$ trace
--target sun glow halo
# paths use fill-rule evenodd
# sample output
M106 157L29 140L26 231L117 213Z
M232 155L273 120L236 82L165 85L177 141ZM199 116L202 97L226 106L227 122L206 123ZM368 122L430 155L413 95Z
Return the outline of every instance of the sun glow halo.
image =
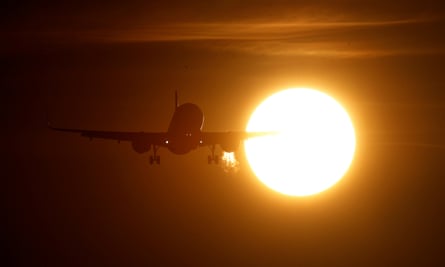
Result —
M328 95L312 89L299 88L281 91L267 98L253 113L248 123L246 130L250 132L274 131L278 133L273 135L254 138L245 141L245 148L247 159L256 176L265 184L272 189L287 195L298 196L312 195L325 190L333 185L343 177L350 165L354 155L356 142L354 129L351 121L346 111L338 102Z

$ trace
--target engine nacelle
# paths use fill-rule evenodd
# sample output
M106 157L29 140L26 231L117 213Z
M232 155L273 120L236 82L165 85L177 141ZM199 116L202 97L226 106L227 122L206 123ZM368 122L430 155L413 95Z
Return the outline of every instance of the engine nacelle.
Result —
M223 150L227 152L235 152L238 148L240 144L240 142L223 142L225 143L221 143L220 145Z
M145 153L151 150L151 145L144 142L140 142L134 141L136 142L132 142L132 147L135 152L140 153Z

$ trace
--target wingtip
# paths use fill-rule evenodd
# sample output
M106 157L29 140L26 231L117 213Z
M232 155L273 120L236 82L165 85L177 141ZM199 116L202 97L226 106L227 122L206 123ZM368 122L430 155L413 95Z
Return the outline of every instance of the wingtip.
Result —
M49 120L47 116L46 124L49 129L54 129L53 125L52 124Z
M54 126L51 121L48 112L45 113L46 119L46 125L48 129L54 130L58 130L59 128L56 127L58 126Z

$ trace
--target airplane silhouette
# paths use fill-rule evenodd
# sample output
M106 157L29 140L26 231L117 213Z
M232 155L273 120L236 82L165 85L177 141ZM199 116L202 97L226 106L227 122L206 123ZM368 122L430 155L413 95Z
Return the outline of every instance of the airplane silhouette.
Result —
M131 142L133 150L138 153L144 153L148 152L152 149L153 153L149 159L150 164L156 163L160 165L160 156L156 154L159 148L164 147L173 153L181 155L189 152L200 147L208 146L212 152L208 157L208 164L213 163L218 164L219 158L215 153L216 146L219 145L225 152L233 152L237 150L242 140L271 134L266 132L249 132L241 131L219 132L206 132L202 131L204 120L204 116L202 111L197 105L190 103L185 103L178 106L178 94L176 90L175 95L175 109L167 131L165 132L131 132L109 131L102 131L64 128L53 127L48 121L48 127L53 130L57 131L79 133L83 136L92 139L97 138Z

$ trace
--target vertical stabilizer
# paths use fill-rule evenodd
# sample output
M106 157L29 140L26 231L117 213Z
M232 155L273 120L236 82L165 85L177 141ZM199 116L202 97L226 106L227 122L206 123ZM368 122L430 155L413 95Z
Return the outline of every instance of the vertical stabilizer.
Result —
M175 90L175 111L177 109L178 105L178 92L179 91Z

